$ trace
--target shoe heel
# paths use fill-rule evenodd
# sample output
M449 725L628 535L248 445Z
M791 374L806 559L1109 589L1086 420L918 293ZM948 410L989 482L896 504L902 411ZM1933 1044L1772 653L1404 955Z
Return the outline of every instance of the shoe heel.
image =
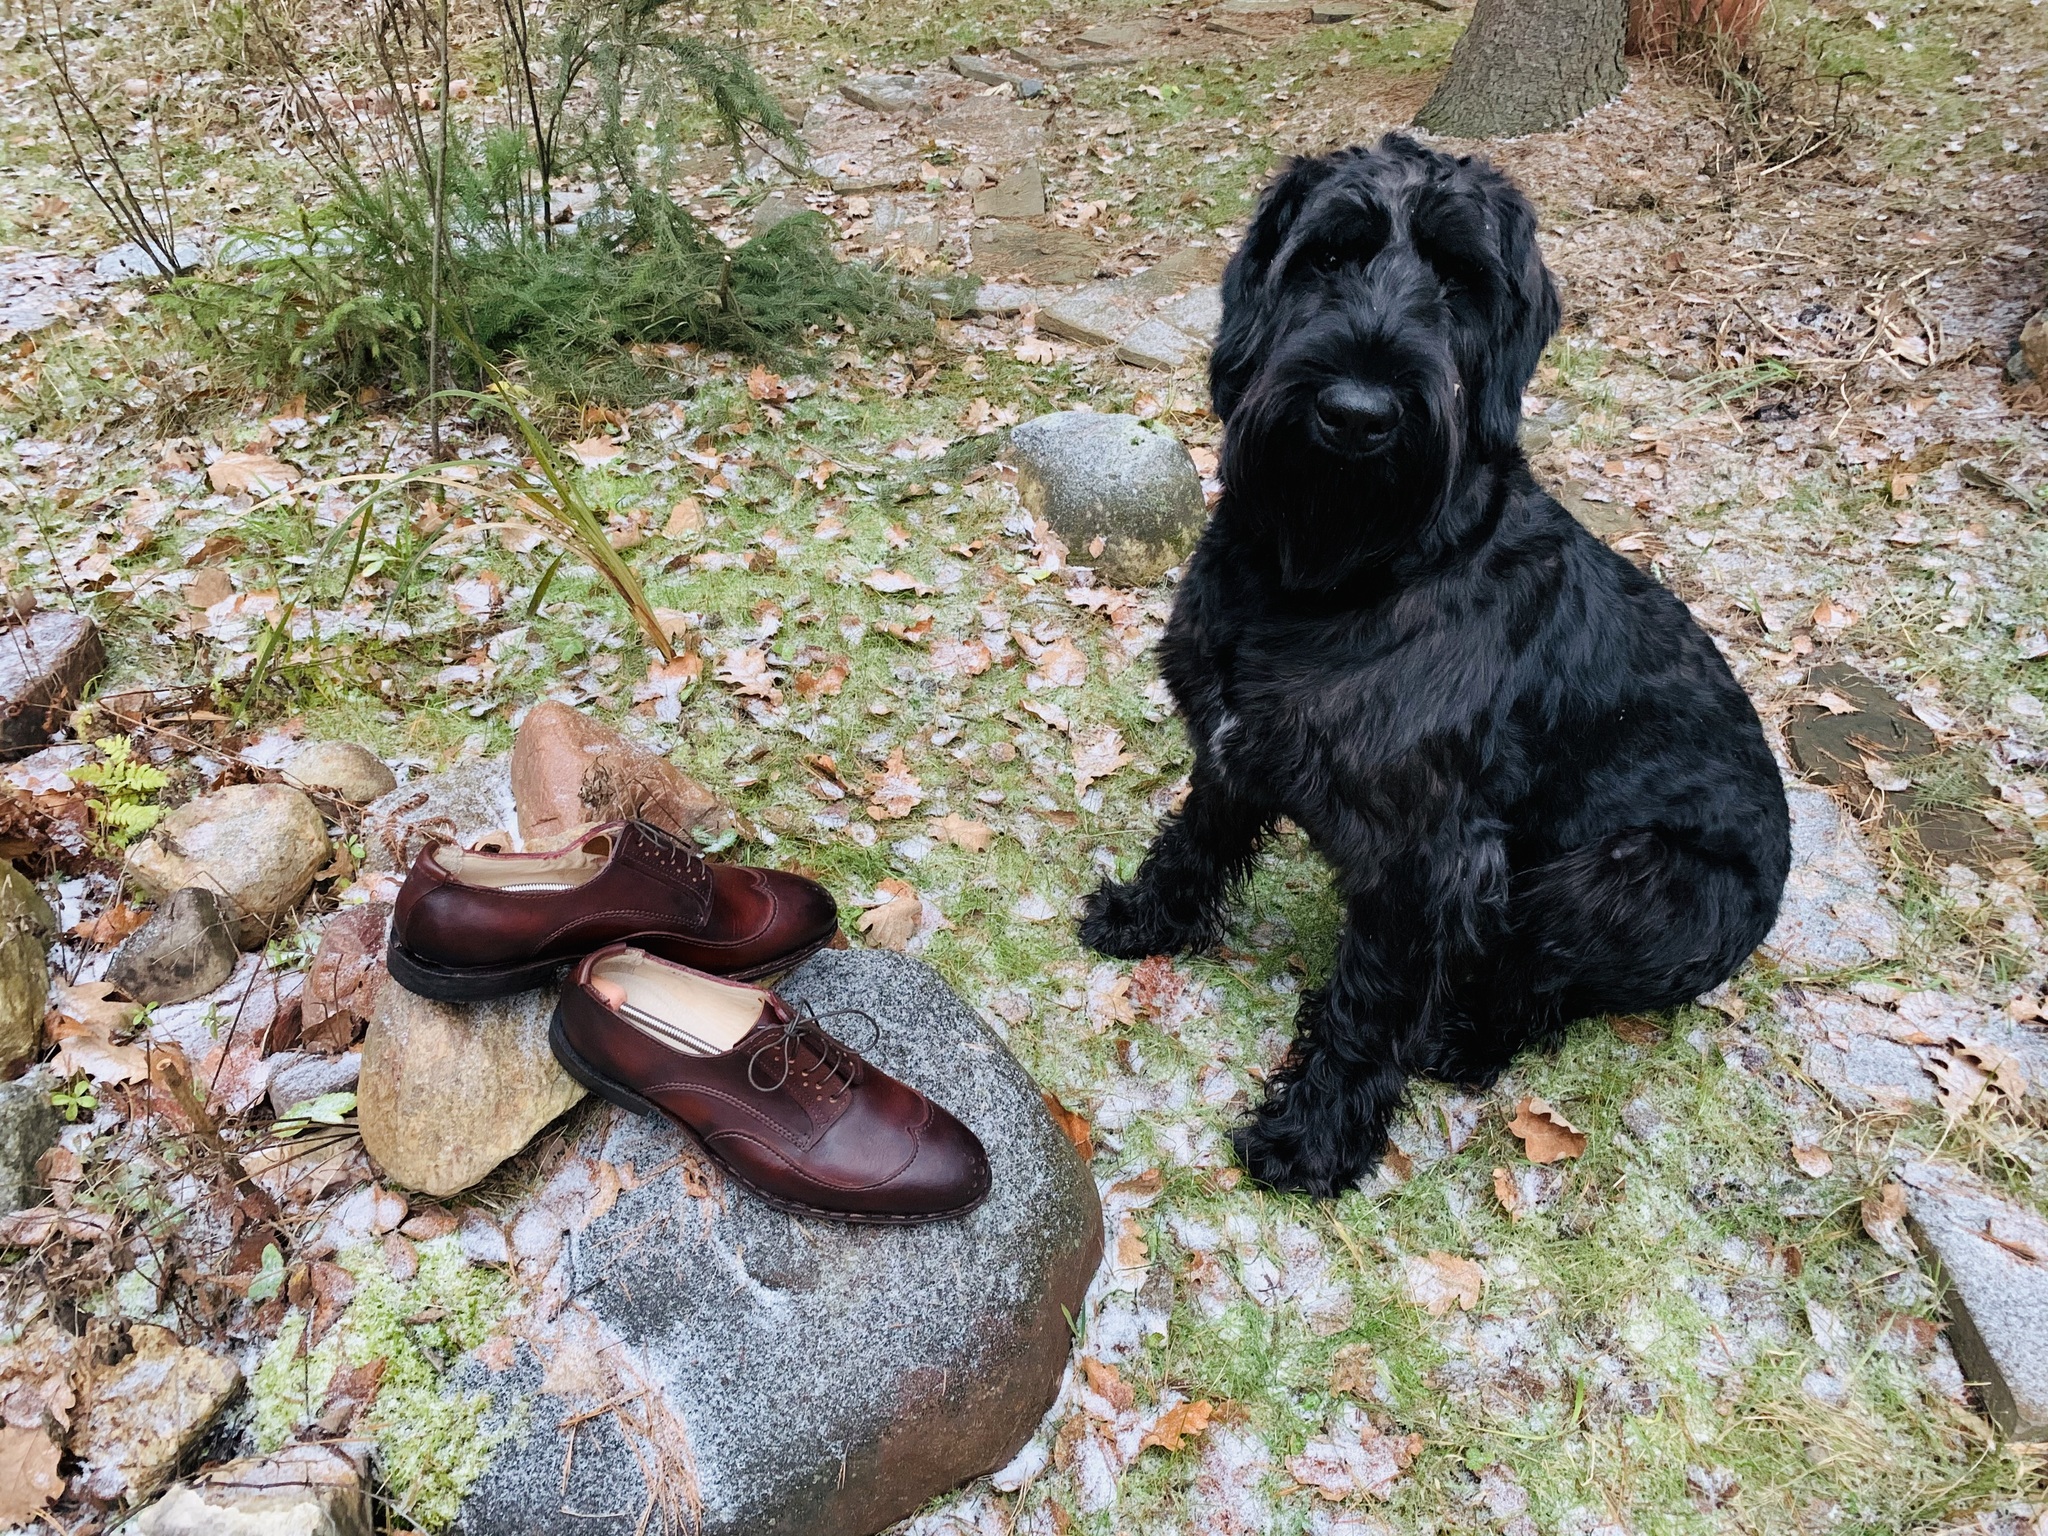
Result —
M566 961L527 962L512 966L459 969L439 966L413 956L393 937L386 943L385 966L390 976L409 992L437 1001L458 1002L490 1001L547 986Z
M661 1117L663 1112L651 1102L627 1089L608 1080L581 1058L568 1041L559 1005L551 1020L549 1035L551 1049L559 1065L586 1089L618 1107L640 1115Z

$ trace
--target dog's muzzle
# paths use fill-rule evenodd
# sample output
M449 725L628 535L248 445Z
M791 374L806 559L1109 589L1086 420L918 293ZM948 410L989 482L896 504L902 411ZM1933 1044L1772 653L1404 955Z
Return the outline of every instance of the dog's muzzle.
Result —
M1315 399L1315 418L1319 437L1335 452L1354 456L1372 453L1390 441L1400 420L1400 404L1394 391L1383 385L1343 379L1322 388Z

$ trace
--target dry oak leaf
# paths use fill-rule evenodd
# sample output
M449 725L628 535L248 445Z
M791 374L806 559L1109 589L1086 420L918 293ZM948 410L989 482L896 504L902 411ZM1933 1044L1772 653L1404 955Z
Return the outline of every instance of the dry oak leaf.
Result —
M1524 1143L1525 1154L1531 1162L1545 1164L1577 1158L1587 1149L1587 1137L1562 1116L1546 1101L1538 1097L1525 1097L1518 1102L1514 1117L1507 1128Z
M834 656L819 664L816 669L799 671L792 677L792 686L799 698L810 701L839 694L850 674L850 659L844 656Z
M1955 1123L1989 1093L2001 1094L2013 1107L2021 1103L2028 1089L2028 1077L2024 1064L2017 1057L1992 1043L1951 1035L1946 1049L1929 1052L1926 1069L1936 1079L1938 1096L1946 1121Z
M760 698L773 705L781 704L781 695L766 650L759 647L731 648L726 651L715 672L717 679L731 687L743 698Z
M1824 1178L1833 1171L1833 1162L1829 1152L1813 1141L1795 1140L1791 1147L1791 1158L1795 1165L1802 1173L1811 1178Z
M1362 1343L1353 1343L1340 1348L1331 1359L1330 1391L1368 1399L1376 1394L1378 1383L1377 1360L1370 1346Z
M673 539L689 537L701 531L704 526L704 518L701 504L697 498L686 495L673 505L663 526L663 537Z
M993 659L988 647L983 641L940 638L931 644L931 665L934 672L949 678L978 676L989 670Z
M1860 1206L1861 1223L1867 1235L1887 1254L1900 1259L1910 1258L1914 1252L1914 1246L1905 1228L1906 1204L1904 1186L1896 1181L1889 1181L1878 1191L1865 1197Z
M1091 1356L1083 1356L1080 1362L1083 1374L1091 1389L1120 1413L1129 1411L1135 1404L1135 1391L1121 1376L1114 1365L1100 1361Z
M933 830L941 841L952 844L970 853L978 854L986 852L992 843L995 833L992 827L950 811L933 824Z
M1287 1472L1305 1487L1313 1488L1323 1499L1336 1502L1360 1495L1387 1499L1423 1446L1420 1434L1386 1435L1368 1421L1359 1425L1355 1441L1345 1429L1309 1441L1302 1454L1286 1461Z
M586 468L596 468L608 463L620 456L623 450L620 444L613 438L601 434L566 444L567 452Z
M15 1428L69 1430L77 1401L73 1379L80 1357L81 1343L45 1321L32 1325L20 1340L0 1354L0 1423Z
M262 453L233 452L224 454L207 467L207 477L214 491L226 494L247 493L259 496L269 496L287 489L303 477L297 468L271 455Z
M93 918L79 923L68 930L69 935L96 948L104 948L118 943L141 927L148 919L148 912L118 901Z
M1175 1405L1161 1414L1153 1429L1142 1437L1139 1451L1155 1446L1171 1452L1180 1452L1188 1438L1198 1438L1205 1432L1213 1413L1213 1405L1203 1399Z
M905 763L902 748L898 747L892 751L882 769L873 777L871 793L867 808L870 817L877 820L904 819L923 798L921 784Z
M1072 754L1076 796L1084 794L1091 783L1110 777L1134 759L1123 748L1123 739L1115 726L1105 726L1073 741Z
M919 595L929 595L934 589L904 571L879 569L862 578L862 585L882 594L891 595L911 590Z
M1135 1012L1157 1022L1170 1013L1185 993L1187 983L1169 956L1150 956L1133 967L1127 996Z
M1076 1149L1084 1163L1091 1161L1094 1155L1091 1125L1085 1116L1069 1108L1049 1090L1042 1090L1042 1099L1049 1114Z
M0 1426L0 1529L24 1526L35 1520L63 1491L64 1481L57 1471L61 1452L51 1437L40 1429Z
M1433 1317L1443 1317L1453 1306L1468 1311L1479 1303L1485 1284L1485 1272L1474 1261L1439 1251L1432 1251L1423 1257L1407 1256L1402 1259L1405 1289L1410 1302L1423 1308Z
M148 1077L147 1054L140 1046L118 1043L114 1037L132 1022L140 1008L137 1004L114 999L115 988L104 982L87 982L58 987L56 1008L46 1023L46 1032L59 1049L55 1062L58 1071L68 1079L82 1072L97 1082L119 1085Z
M1518 1183L1505 1167L1495 1167L1492 1172L1492 1186L1497 1200L1511 1221L1519 1221L1525 1213L1523 1200Z
M749 395L755 400L767 404L783 404L789 399L788 387L783 379L762 365L756 365L750 372L746 381Z
M1027 689L1034 692L1051 688L1078 688L1086 684L1089 668L1086 656L1070 637L1062 635L1039 651L1033 671L1027 676Z
M857 921L857 928L872 946L901 953L917 934L922 923L923 903L920 894L906 882L890 879L878 883L877 892L888 897L887 901L863 911Z

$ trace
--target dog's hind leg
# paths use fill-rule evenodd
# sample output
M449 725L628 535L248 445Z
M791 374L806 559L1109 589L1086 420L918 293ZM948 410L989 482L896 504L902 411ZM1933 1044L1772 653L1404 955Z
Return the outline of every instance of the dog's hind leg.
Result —
M1189 796L1180 811L1165 818L1135 877L1128 883L1105 882L1088 897L1078 932L1083 945L1105 955L1132 959L1201 949L1221 939L1231 888L1249 872L1274 812L1243 798L1198 764Z
M1268 1080L1266 1099L1232 1139L1249 1174L1271 1187L1334 1198L1374 1169L1388 1144L1388 1130L1412 1072L1426 1069L1434 1005L1421 975L1398 963L1372 932L1383 924L1362 924L1355 909L1340 940L1336 969L1328 985L1304 997L1297 1019L1297 1037L1285 1059Z

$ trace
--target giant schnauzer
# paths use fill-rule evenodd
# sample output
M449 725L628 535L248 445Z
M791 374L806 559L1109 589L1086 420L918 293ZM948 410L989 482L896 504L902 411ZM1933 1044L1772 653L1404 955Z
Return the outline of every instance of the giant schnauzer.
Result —
M1751 703L1677 598L1588 533L1534 481L1518 442L1522 394L1560 317L1530 204L1501 172L1390 134L1378 145L1293 162L1270 187L1223 281L1223 320L1211 363L1212 403L1225 425L1222 496L1181 581L1160 656L1194 749L1191 788L1128 884L1106 883L1089 898L1080 937L1102 954L1135 957L1206 947L1222 934L1228 896L1279 817L1292 818L1333 867L1348 909L1332 978L1301 1002L1295 1040L1236 1144L1250 1173L1274 1187L1334 1196L1376 1166L1410 1074L1484 1085L1522 1048L1589 1014L1670 1009L1729 978L1772 926L1789 864L1788 816L1781 782Z

